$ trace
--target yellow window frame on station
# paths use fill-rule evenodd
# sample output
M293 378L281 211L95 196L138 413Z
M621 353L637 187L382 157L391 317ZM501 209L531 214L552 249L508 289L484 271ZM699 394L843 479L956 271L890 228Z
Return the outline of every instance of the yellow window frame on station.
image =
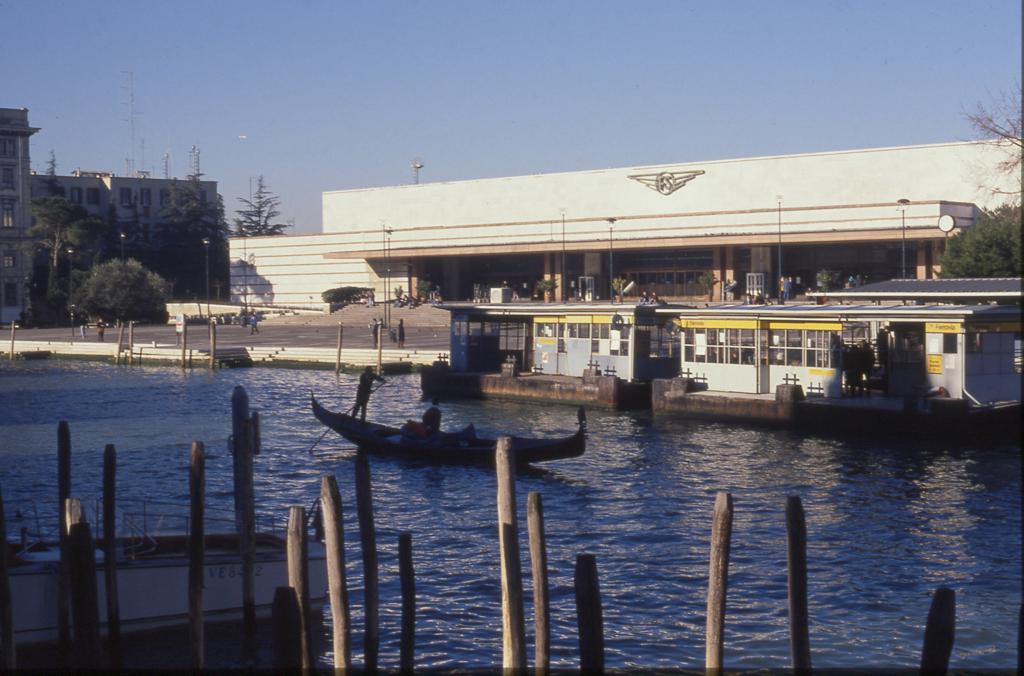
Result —
M938 333L942 334L953 333L951 334L961 333L963 328L963 324L956 322L925 322L925 333Z
M681 318L673 321L680 328L730 328L753 329L757 329L757 320L753 319L687 319Z
M838 322L831 322L783 321L769 321L766 328L780 330L802 330L837 331L842 331L842 323Z
M1012 321L1008 322L969 323L964 325L965 330L974 332L985 333L989 332L994 333L1020 333L1024 328L1024 322L1018 321Z

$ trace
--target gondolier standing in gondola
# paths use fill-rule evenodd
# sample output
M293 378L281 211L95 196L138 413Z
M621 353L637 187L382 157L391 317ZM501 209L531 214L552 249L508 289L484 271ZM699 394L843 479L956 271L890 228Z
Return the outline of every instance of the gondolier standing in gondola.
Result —
M386 380L375 373L373 367L367 366L364 371L360 376L356 396L356 401L351 411L350 415L354 418L358 413L361 422L365 422L366 413L366 409L370 396L374 390L373 385L374 381L379 381L383 384Z

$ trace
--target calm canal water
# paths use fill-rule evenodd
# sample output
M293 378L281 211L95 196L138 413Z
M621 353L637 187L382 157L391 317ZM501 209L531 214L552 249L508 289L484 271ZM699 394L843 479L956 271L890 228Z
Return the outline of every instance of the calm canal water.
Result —
M951 586L958 596L953 668L1013 667L1021 586L1021 462L1016 439L1001 447L944 449L941 445L833 439L726 425L670 421L643 413L618 413L590 410L588 448L584 457L552 464L520 477L518 488L524 571L530 570L524 532L526 492L538 491L543 495L548 539L555 667L578 665L572 579L576 554L592 552L598 560L608 667L698 667L703 664L704 613L711 515L716 490L731 491L735 506L727 611L725 666L734 669L788 666L784 505L787 494L800 494L807 514L812 658L816 667L917 666L931 593L937 586ZM289 504L311 505L324 473L337 473L344 503L354 627L362 624L361 569L353 499L353 447L332 433L308 453L323 430L308 411L309 391L314 390L333 408L352 400L356 377L320 371L249 369L186 373L174 368L120 368L87 362L0 364L0 477L11 536L37 513L44 524L55 522L57 421L68 420L73 436L73 494L90 501L100 496L102 447L113 442L118 448L119 498L187 503L187 456L193 438L207 443L208 498L214 507L230 508L230 397L234 385L244 385L263 422L263 453L255 460L258 511L285 517ZM490 470L374 459L371 463L381 565L381 666L397 668L400 607L396 542L401 531L413 532L418 603L417 666L477 669L501 664L500 603L494 475ZM446 426L474 423L481 434L565 435L575 429L575 410L564 406L487 402L444 402ZM422 414L417 376L399 376L373 396L368 417L396 422Z

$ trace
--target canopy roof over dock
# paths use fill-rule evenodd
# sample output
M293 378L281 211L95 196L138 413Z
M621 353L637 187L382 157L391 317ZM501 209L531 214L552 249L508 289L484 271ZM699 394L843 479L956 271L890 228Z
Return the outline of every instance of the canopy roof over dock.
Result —
M829 292L809 293L809 297L825 296L832 300L931 302L989 302L1019 304L1024 296L1021 277L1015 278L960 278L938 279L895 279L868 284L858 287Z

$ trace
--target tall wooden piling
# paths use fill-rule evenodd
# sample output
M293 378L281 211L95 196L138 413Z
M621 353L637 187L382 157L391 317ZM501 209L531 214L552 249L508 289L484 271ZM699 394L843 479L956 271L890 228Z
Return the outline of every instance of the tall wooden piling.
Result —
M0 651L2 651L2 660L0 660L0 670L7 671L13 671L16 667L16 651L14 635L12 601L8 568L8 558L6 548L6 524L4 511L2 491L0 491L0 535L4 536L4 548L0 553Z
M234 482L236 527L239 537L242 566L243 620L243 653L247 662L254 658L256 630L255 591L255 514L253 480L253 432L249 409L248 395L242 386L235 386L232 397L233 473Z
M188 326L187 321L183 320L182 324L181 341L181 365L182 369L187 369L187 354L188 332Z
M529 492L527 506L528 531L533 587L535 642L535 669L538 676L548 672L550 665L550 609L549 602L546 547L542 499L539 492Z
M289 511L289 517L287 531L287 556L289 585L296 591L300 615L300 637L301 665L304 670L312 669L315 664L311 650L308 557L308 548L306 528L305 509L301 506L292 506Z
M208 331L209 339L209 362L208 366L211 370L215 369L217 364L216 359L217 327L216 322L210 318Z
M103 480L103 530L104 572L107 618L107 643L111 669L120 669L122 662L120 617L117 578L116 488L116 451L114 445L106 444L104 451Z
M205 454L203 442L194 441L191 448L189 475L190 510L190 528L188 536L189 574L189 631L191 651L191 666L193 670L202 670L205 665L205 656L203 614L203 581L205 549Z
M383 324L378 323L375 328L376 341L377 345L377 375L383 375L382 359L382 355L384 335L384 329Z
M337 345L335 365L335 375L341 372L341 361L343 338L343 324L339 321L338 328Z
M412 552L412 533L404 532L399 535L399 567L402 608L401 623L400 654L400 672L408 674L412 674L414 666L416 610L415 581Z
M711 542L707 602L706 637L706 671L721 672L723 667L725 610L728 578L728 569L733 510L732 494L720 491L716 496L714 509Z
M335 669L351 670L351 626L345 565L342 505L335 475L326 475L322 477L321 490L321 503L324 520L326 559L328 579L329 598L332 616L333 648Z
M299 672L302 662L301 635L301 618L297 593L293 587L287 586L276 587L272 608L272 665L276 671Z
M12 319L11 323L10 348L10 360L14 362L15 356L15 351L16 329L16 324ZM339 355L340 353L340 345L339 347Z
M253 478L252 432L252 421L248 419L243 426L243 444L241 449L239 467L241 474L240 486L242 490L241 503L242 510L241 517L242 526L239 536L242 570L243 614L243 632L244 636L243 647L248 659L254 659L256 647L255 563L255 512Z
M118 321L118 334L116 351L115 356L115 364L120 364L122 359L124 334L125 327L123 321Z
M502 600L503 648L503 668L519 670L526 668L526 648L521 566L518 538L515 485L515 456L510 436L498 437L495 456L497 484L497 501Z
M920 666L921 673L936 674L943 674L947 671L955 637L955 619L956 613L955 592L949 588L939 587L934 593L927 619Z
M99 655L100 627L95 568L95 552L92 534L88 524L84 519L84 515L80 509L76 511L80 519L69 523L68 544L68 553L75 660L75 667L81 669L90 669L99 667ZM69 513L76 513L70 503L76 499L69 498Z
M598 581L598 575L595 556L588 554L579 554L576 560L574 583L577 612L581 673L591 673L603 671L604 665L603 614Z
M357 450L355 462L355 486L357 514L359 524L364 576L365 609L364 614L364 669L368 671L377 670L379 647L379 575L372 498L370 469L367 454L362 450Z
M128 321L128 361L129 365L134 364L134 321Z
M790 626L791 657L792 667L795 672L808 672L812 669L809 639L809 618L807 600L807 535L805 517L801 499L797 496L788 496L786 504L787 557L788 581L788 606Z
M69 583L68 574L67 541L67 525L65 505L71 491L71 448L69 427L67 421L59 421L58 429L58 506L60 561L58 576L57 621L58 631L58 651L63 656L67 656L71 648Z

